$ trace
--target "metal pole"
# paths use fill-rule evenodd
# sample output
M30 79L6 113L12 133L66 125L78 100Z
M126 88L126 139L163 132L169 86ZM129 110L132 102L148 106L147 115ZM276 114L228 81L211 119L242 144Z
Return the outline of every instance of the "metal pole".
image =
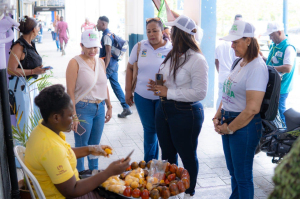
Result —
M287 34L288 26L288 0L283 0L283 21L285 34Z
M11 126L10 113L10 109L8 95L6 69L2 69L1 71L0 69L0 77L1 81L0 86L1 96L1 100L3 113L3 117L4 131L6 146L7 158L9 167L9 171L11 182L11 195L12 199L20 199L20 195L19 191L18 180L16 171L15 156L13 150L14 145L13 143L13 139Z

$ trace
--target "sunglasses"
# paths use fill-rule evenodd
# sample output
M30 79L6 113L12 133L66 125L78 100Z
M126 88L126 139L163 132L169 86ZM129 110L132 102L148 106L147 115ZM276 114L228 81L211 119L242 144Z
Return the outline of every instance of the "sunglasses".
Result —
M146 19L146 23L148 23L152 21L156 21L161 22L161 19L158 17L153 17L155 18L150 18Z

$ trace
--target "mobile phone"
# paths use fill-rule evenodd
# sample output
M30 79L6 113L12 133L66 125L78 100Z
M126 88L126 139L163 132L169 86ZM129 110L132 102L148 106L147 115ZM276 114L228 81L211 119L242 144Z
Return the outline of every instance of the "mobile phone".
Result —
M125 161L127 161L133 153L134 152L134 148L124 160Z
M52 69L54 68L50 66L46 66L41 69Z
M164 82L163 81L163 74L161 74L157 73L155 77L156 85L161 85L162 87Z
M77 132L76 133L81 136L82 135L87 131L85 130L87 129L83 128L79 123L77 127Z

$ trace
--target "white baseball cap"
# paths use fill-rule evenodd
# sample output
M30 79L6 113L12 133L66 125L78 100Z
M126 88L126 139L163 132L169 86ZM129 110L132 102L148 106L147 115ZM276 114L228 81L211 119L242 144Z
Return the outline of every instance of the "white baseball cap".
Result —
M239 20L236 20L233 24L231 30L229 31L229 35L222 38L220 38L220 40L231 41L235 41L244 37L254 37L255 27L251 24L247 22Z
M284 26L282 22L269 22L267 26L267 31L261 35L269 35L273 33L274 32L284 30Z
M94 30L87 30L83 32L81 36L81 42L86 48L99 47L101 46L100 43L98 32L97 32Z
M173 21L171 22L166 22L165 25L168 26L175 26L180 29L188 33L188 34L195 35L195 33L191 31L198 28L197 27L194 21L188 17L184 15L181 15Z

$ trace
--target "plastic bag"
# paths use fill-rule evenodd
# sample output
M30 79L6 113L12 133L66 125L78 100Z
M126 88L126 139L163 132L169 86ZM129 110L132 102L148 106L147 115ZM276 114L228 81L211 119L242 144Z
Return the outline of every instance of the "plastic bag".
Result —
M160 183L164 178L165 174L165 170L168 162L165 160L151 160L153 161L150 167L149 172L147 179L147 183L146 187L148 190L152 190L152 188Z

